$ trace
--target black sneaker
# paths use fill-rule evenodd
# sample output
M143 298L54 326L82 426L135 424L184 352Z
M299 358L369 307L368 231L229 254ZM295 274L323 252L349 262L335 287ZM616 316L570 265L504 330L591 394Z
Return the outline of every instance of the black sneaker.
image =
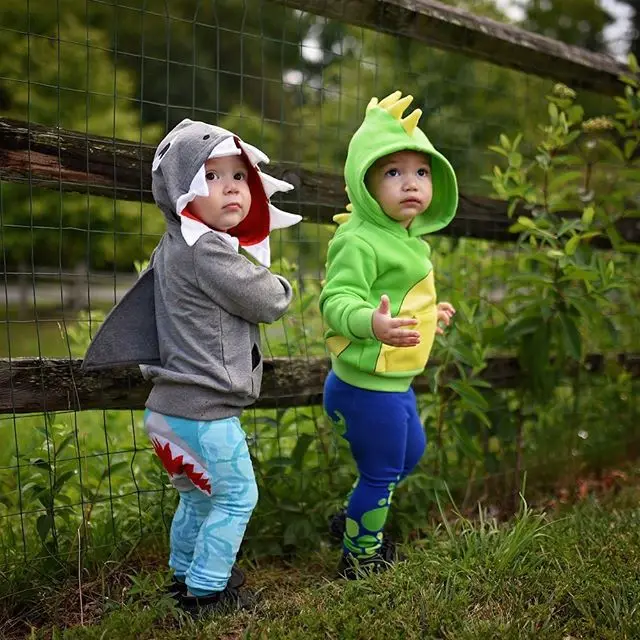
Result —
M373 556L366 558L359 559L351 554L343 554L338 566L338 572L339 576L349 580L353 580L364 578L373 573L379 573L387 570L394 564L405 559L404 556L398 553L394 542L385 538L381 546Z
M346 509L342 509L342 510L329 517L328 528L331 539L337 543L342 543L346 528ZM385 536L383 543L383 546L393 543Z
M244 572L239 568L237 564L234 564L232 568L230 577L228 582L228 586L238 589L244 585L246 580ZM167 588L167 593L174 597L186 595L188 590L187 586L184 582L177 580L174 575L171 582Z
M329 518L328 528L331 539L337 542L342 543L342 542L346 528L346 509L341 510Z
M399 551L397 547L397 543L390 538L386 536L383 540L381 547L379 551L386 558L388 562L395 563L402 562L406 560L406 555Z
M255 604L256 599L250 591L232 587L228 585L223 591L206 596L199 597L182 594L178 597L178 606L195 618L221 612L230 612L238 610L251 608Z

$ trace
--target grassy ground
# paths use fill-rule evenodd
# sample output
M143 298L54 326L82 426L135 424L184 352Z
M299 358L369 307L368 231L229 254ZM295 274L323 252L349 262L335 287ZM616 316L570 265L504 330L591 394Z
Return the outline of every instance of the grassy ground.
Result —
M85 581L81 591L76 584L42 593L41 604L27 614L35 623L30 632L15 620L0 624L0 638L18 637L64 639L125 639L261 638L420 639L523 638L574 640L588 638L617 639L640 638L640 509L636 508L640 492L629 487L603 505L591 499L551 518L524 508L517 518L504 526L484 517L439 524L431 536L404 547L409 559L385 574L352 584L334 580L333 574L338 552L326 548L285 568L281 563L246 567L251 587L260 592L261 600L253 611L229 613L195 623L176 610L170 599L160 593L166 575L146 559L131 560L127 567L106 568L99 580Z

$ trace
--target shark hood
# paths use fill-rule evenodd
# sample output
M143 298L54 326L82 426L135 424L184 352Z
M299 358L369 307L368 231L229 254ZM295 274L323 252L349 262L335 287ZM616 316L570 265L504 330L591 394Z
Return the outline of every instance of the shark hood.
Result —
M270 252L269 235L272 230L289 227L301 221L301 216L284 212L271 204L270 199L274 193L291 191L293 185L263 173L257 164L269 162L269 158L257 148L245 142L228 130L202 122L185 119L172 129L158 145L152 164L152 191L156 203L163 212L170 230L179 231L190 247L204 234L212 230L189 211L189 203L197 197L209 195L206 178L205 164L208 159L233 155L240 155L248 168L248 182L252 198L250 211L242 222L226 232L214 231L235 247L240 246L263 265L270 266Z
M410 150L424 153L430 157L433 188L433 197L429 207L415 218L408 230L410 236L419 236L435 232L447 226L455 215L458 202L458 191L455 173L447 159L437 150L417 125L422 112L418 108L405 118L401 116L413 100L412 96L403 97L399 90L380 101L375 97L369 102L363 122L350 141L344 172L347 194L351 203L346 207L350 214L339 214L333 219L341 225L351 218L364 220L388 229L397 227L397 222L388 217L366 187L365 176L370 167L380 158L399 151Z

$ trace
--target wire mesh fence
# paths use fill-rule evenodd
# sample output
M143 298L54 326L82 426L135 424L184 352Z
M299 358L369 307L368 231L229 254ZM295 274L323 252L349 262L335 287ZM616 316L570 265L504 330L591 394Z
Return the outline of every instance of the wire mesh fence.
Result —
M437 344L434 364L419 386L421 412L430 445L423 462L396 497L396 526L404 532L423 526L435 493L449 489L465 507L479 499L503 505L512 500L526 471L531 486L548 487L635 456L638 443L637 360L616 361L616 354L638 352L637 253L628 249L638 236L635 222L620 229L622 250L603 232L601 246L584 254L585 267L615 266L617 288L593 296L592 311L605 319L599 331L577 324L578 352L565 370L548 363L549 386L544 396L531 388L518 341L506 344L499 338L517 319L522 300L537 295L533 284L519 285L517 275L546 272L531 262L544 246L521 243L487 179L501 159L489 146L522 131L525 153L533 157L540 124L548 121L553 81L429 46L422 42L321 17L265 0L179 1L60 0L51 4L5 0L0 35L0 104L2 108L0 220L4 293L0 326L4 394L13 408L0 417L0 564L9 569L36 557L58 568L81 552L91 562L107 558L148 535L165 535L175 498L142 430L140 397L141 382L130 375L93 377L90 389L97 407L115 386L121 410L68 411L75 399L27 413L17 407L19 396L73 395L82 385L77 364L100 321L136 278L136 266L145 261L163 233L163 222L150 193L150 161L154 144L182 118L201 119L232 130L273 157L277 173L299 187L279 200L284 209L304 214L301 226L273 234L274 270L289 277L296 287L295 301L284 319L263 329L264 356L294 371L288 394L278 384L268 406L260 404L243 414L262 496L246 538L249 551L271 555L311 546L323 536L325 519L339 505L355 474L346 447L326 422L318 402L324 374L323 326L317 306L333 215L344 205L341 172L349 138L360 122L369 99L401 88L425 112L420 125L456 168L463 196L457 221L442 235L431 239L440 299L451 299L460 310L456 332ZM604 155L586 162L587 172L598 166L593 190L612 191L623 171L637 171L633 151L620 166ZM586 92L578 97L588 117L616 111L611 97ZM37 362L18 386L15 372L22 359L56 358L59 374L45 376ZM638 196L624 191L624 207L637 216ZM564 176L578 196L585 172ZM561 360L562 349L551 339L546 361ZM476 9L496 18L496 10L478 2ZM465 383L452 386L452 367ZM588 275L581 291L589 298ZM589 374L587 362L600 372Z

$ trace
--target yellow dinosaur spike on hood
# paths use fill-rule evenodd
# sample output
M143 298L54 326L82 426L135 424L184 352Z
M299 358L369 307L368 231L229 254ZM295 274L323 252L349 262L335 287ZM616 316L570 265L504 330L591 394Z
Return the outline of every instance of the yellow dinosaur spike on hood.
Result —
M346 212L334 215L332 219L339 225L346 223L349 219L353 210L353 205L350 203L348 203L345 208L346 208Z
M395 118L399 120L406 109L410 104L413 100L413 96L409 95L399 100L393 105L387 108L387 112Z
M387 110L391 106L392 106L400 99L402 95L401 91L398 90L389 95L381 100L377 106L383 109Z
M334 215L332 219L336 224L341 225L345 223L350 219L351 215L350 213L344 212L339 214Z
M408 135L412 135L418 125L419 120L422 114L422 110L418 109L415 110L405 118L401 117L413 100L413 96L407 95L403 99L401 91L396 91L379 101L377 97L373 97L368 104L366 110L368 112L375 108L382 108L394 118L399 120Z
M417 127L419 120L422 114L422 109L416 109L410 114L405 118L400 121L403 127L408 135L412 135Z

